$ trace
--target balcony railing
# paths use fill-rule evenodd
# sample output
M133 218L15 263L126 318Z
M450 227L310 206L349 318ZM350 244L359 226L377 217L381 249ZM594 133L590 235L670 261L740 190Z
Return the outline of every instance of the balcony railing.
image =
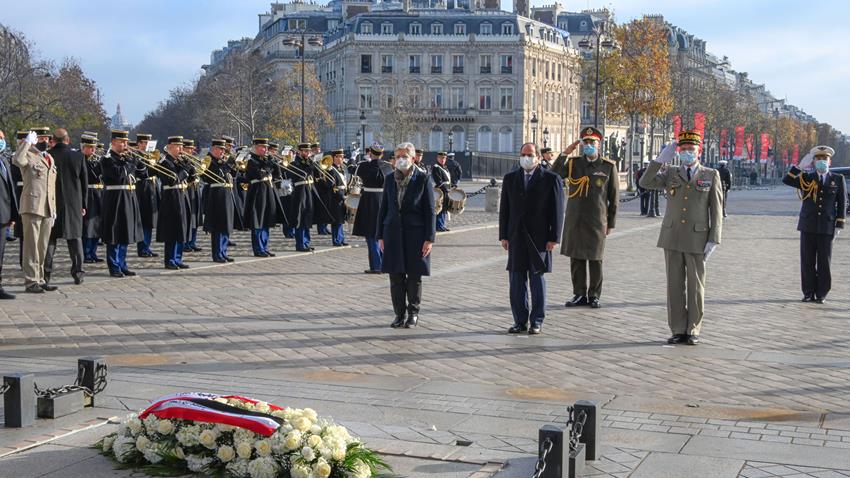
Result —
M464 67L462 66L453 66L452 72L455 74L460 74L464 73Z
M512 74L512 66L502 66L501 69L501 73L504 74Z
M480 69L480 73L483 74L490 74L491 72L491 67L489 66L481 66Z
M434 74L442 74L442 66L432 66L431 69L431 73Z
M409 72L412 74L419 74L421 69L419 66L410 66L409 68Z
M393 71L393 67L391 66L382 66L381 71L383 73L392 73Z

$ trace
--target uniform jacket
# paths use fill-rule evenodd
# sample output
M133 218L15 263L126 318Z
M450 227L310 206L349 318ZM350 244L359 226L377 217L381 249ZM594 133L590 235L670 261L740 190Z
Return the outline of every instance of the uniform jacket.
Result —
M156 242L187 242L191 235L192 220L190 199L186 188L171 188L176 185L185 185L189 179L195 178L189 175L189 170L167 153L158 163L160 169L169 170L176 176L176 180L165 174L151 169L152 173L159 177L163 188L161 194L157 217Z
M83 238L99 238L101 233L102 213L102 200L104 191L103 187L101 167L101 159L98 157L84 159L85 167L87 175L87 185L86 214L83 218Z
M109 190L109 186L135 186L136 177L146 177L147 171L130 158L111 151L101 159L101 177L105 187L103 193L101 227L101 238L105 244L126 244L137 243L143 239L142 225L137 197L134 190L122 188Z
M811 183L813 180L817 185L817 191L813 196L805 198L802 202L798 220L797 231L808 233L834 235L836 228L843 228L845 220L847 195L845 179L842 175L827 173L827 178L825 184L816 172L806 173L794 166L788 172L783 178L783 183L798 189L802 187L801 182Z
M10 164L5 157L0 156L0 161L2 161L4 167L0 169L0 227L4 226L12 221L18 221L18 204L14 179L13 179L10 168Z
M282 173L282 177L292 180L293 189L292 194L284 197L283 207L289 226L297 228L310 228L319 217L315 213L320 210L324 213L325 203L319 196L315 183L322 175L316 171L311 159L296 158Z
M447 158L446 165L447 169L451 175L451 186L456 188L462 175L462 169L458 161L453 158Z
M386 273L402 273L414 276L430 276L430 256L422 257L421 251L425 241L435 242L436 227L435 206L433 191L434 187L429 175L413 168L410 180L405 189L403 198L399 207L398 186L392 173L385 177L383 196L377 218L376 238L384 240L382 271Z
M594 161L589 161L585 156L571 157L560 156L551 169L567 183L567 200L561 254L575 259L586 260L603 260L606 237L606 229L615 227L619 198L619 178L616 163L606 158L599 157ZM580 184L569 184L568 176L575 182L580 180Z
M55 161L46 153L41 152L33 146L24 143L14 154L13 163L19 167L22 176L23 188L20 197L19 210L21 214L31 214L43 217L56 217L56 186L57 170Z
M724 192L730 190L732 186L732 175L730 170L725 166L720 166L718 169Z
M224 180L223 186L205 175L201 177L207 183L204 189L203 200L204 204L203 225L203 230L212 233L230 234L234 228L234 221L241 223L241 217L235 214L235 197L233 189L233 170L226 160L220 161L210 155L210 164L208 171Z
M367 191L366 188L373 189L381 189L385 187L384 180L385 176L393 171L391 166L383 160L371 160L361 162L356 166L354 174L360 178L362 182L361 196L359 202L351 235L366 237L374 237L378 224L378 216L384 191Z
M248 160L244 178L249 184L244 203L244 226L248 229L270 228L283 221L284 213L272 181L264 178L279 176L279 172L277 166L267 159L252 152Z
M52 230L53 237L60 237L68 239L81 238L83 233L83 217L82 210L87 209L88 177L84 158L81 152L72 149L64 143L58 143L48 153L56 160L57 176L57 217Z
M720 176L717 170L699 165L688 183L685 167L671 166L661 172L662 163L652 160L640 182L641 188L650 189L667 190L667 205L657 246L669 250L696 254L703 253L707 242L720 244L722 227L722 189Z
M517 169L504 176L502 187L499 216L499 240L509 241L507 270L513 272L552 272L552 252L546 251L546 244L550 242L559 243L561 239L564 221L564 203L563 182L556 174L538 167L534 172L526 189L524 182L524 169Z

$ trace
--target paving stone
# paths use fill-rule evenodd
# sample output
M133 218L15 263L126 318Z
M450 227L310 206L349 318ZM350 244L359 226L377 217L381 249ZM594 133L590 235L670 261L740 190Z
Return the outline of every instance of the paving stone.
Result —
M744 460L727 459L697 456L680 455L665 453L651 453L630 476L634 478L679 478L685 476L692 478L715 478L736 477L744 464Z

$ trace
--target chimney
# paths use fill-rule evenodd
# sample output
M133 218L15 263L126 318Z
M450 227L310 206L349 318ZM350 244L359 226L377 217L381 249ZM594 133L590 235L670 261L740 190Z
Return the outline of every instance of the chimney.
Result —
M411 0L402 0L402 4L403 10L405 13L409 13L411 4Z
M513 0L513 7L514 13L525 17L530 18L531 14L530 7L530 0Z

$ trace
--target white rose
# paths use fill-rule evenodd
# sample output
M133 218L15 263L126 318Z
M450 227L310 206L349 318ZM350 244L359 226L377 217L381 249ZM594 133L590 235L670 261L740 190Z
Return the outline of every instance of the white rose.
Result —
M218 437L216 432L213 430L205 430L200 433L199 438L200 444L209 449L215 449L216 445L216 441Z
M337 461L341 461L345 459L346 455L346 451L347 451L345 446L338 446L333 449L332 454L332 458Z
M233 432L236 427L230 425L222 424L218 424L216 427L217 430L222 433Z
M128 436L118 436L112 446L115 458L120 463L126 462L134 453L136 449L136 440Z
M134 418L129 420L127 424L128 429L133 436L137 436L142 430L142 422L138 418Z
M302 432L308 431L312 426L312 422L307 417L303 416L299 416L292 421L292 424L294 428Z
M216 454L217 457L221 462L226 463L234 459L236 455L235 451L232 447L227 445L222 445L218 450Z
M174 448L174 456L179 459L181 460L185 460L185 454L182 448L178 446Z
M299 447L302 439L302 435L299 431L295 430L288 433L285 437L284 443L284 447L287 451L295 449Z
M237 442L236 451L239 457L246 460L250 458L253 450L250 442L245 441Z
M143 455L146 460L152 464L156 464L160 462L163 458L159 451L159 446L153 445L148 447L143 451Z
M184 446L190 447L198 444L200 430L200 426L194 425L181 427L175 435L178 441Z
M157 423L157 427L156 429L159 434L166 435L170 435L174 430L174 426L172 422L166 419L167 420L161 420Z
M268 440L262 439L264 440L259 440L254 443L254 448L257 452L258 456L265 457L271 454L271 445Z
M102 448L104 452L109 452L112 448L112 446L115 441L116 437L115 435L109 435L111 436L104 437L102 441Z
M308 462L312 462L316 457L315 453L313 449L309 447L304 447L301 451L301 456Z
M141 452L144 452L150 444L151 443L149 439L143 435L140 435L136 440L136 449Z
M187 467L192 471L196 473L208 471L208 467L213 461L213 457L207 457L200 455L187 455L186 457Z
M367 464L360 460L358 460L354 467L354 472L353 474L354 478L370 478L372 474L371 470Z
M317 449L317 450L319 454L322 458L326 460L330 460L332 457L332 450L326 446L322 446Z
M292 478L311 478L312 470L308 466L301 464L292 467L291 472Z
M315 448L322 444L322 440L320 436L316 435L310 435L307 440L307 445L311 447Z
M273 458L269 457L260 457L250 462L248 468L251 478L275 478L280 470L280 468Z
M310 432L313 434L317 435L321 435L322 433L322 428L320 425L316 424L315 424L311 426Z
M324 460L321 460L314 465L313 470L314 475L318 478L328 478L332 470L330 465Z
M307 417L310 421L315 423L318 419L318 415L316 411L310 408L306 408L302 410L302 415Z

